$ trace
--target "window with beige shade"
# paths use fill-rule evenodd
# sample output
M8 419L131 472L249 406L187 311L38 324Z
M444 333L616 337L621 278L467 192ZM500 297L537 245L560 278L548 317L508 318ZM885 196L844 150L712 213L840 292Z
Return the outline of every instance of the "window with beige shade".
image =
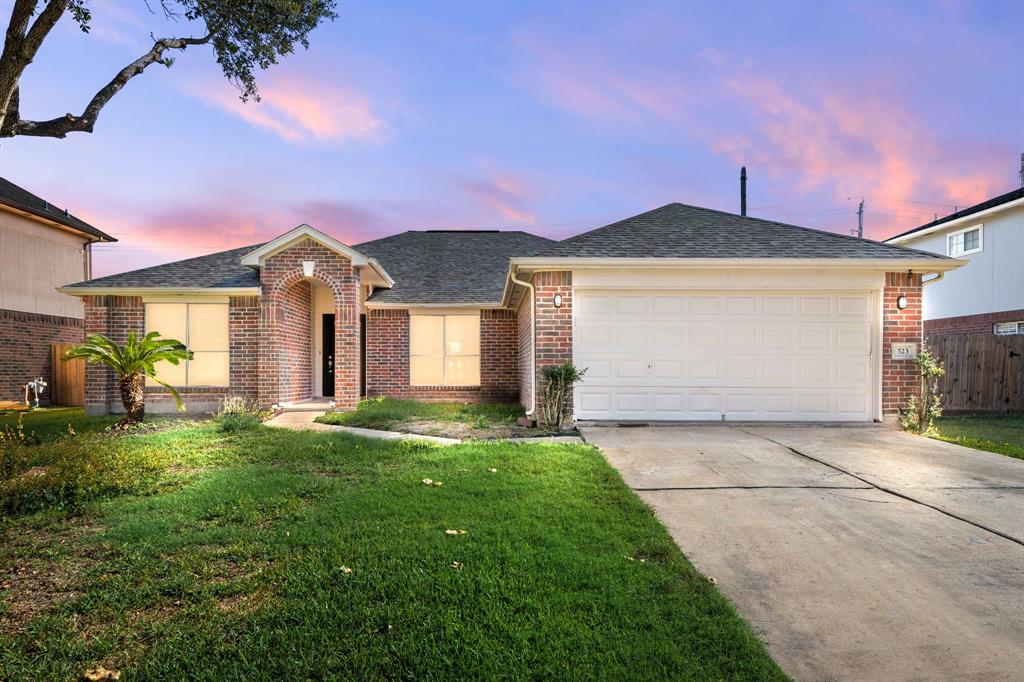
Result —
M181 362L176 366L164 361L156 365L157 375L161 380L175 387L214 386L229 386L229 308L227 303L145 303L146 332L157 331L163 337L181 340L194 354L193 360ZM155 381L147 378L147 385L160 386Z
M418 386L478 386L480 382L480 319L477 315L410 315L410 384Z

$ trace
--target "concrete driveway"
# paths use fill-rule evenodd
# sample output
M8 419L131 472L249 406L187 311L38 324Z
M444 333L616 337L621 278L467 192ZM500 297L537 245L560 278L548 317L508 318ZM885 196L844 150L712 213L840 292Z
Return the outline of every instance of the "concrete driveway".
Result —
M1019 680L1024 670L1024 462L877 427L712 426L619 428L583 427L585 439L598 446L640 496L653 507L686 555L705 574L712 577L763 638L782 668L799 680Z

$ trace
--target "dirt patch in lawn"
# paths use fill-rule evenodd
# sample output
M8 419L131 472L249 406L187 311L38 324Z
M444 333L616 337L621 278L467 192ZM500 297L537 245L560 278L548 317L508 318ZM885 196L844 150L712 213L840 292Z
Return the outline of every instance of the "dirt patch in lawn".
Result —
M521 426L517 424L511 424L480 426L471 423L423 420L417 421L398 422L389 428L393 431L458 439L463 440L489 440L527 438L553 436L570 436L579 435L577 430L559 432Z
M27 529L23 527L14 532L10 528L0 532L3 550L0 554L0 601L3 605L0 633L13 634L23 631L26 626L42 614L49 612L77 596L74 586L79 575L102 560L110 551L101 545L88 542L86 538L102 530L100 526L82 521L70 521L57 528Z

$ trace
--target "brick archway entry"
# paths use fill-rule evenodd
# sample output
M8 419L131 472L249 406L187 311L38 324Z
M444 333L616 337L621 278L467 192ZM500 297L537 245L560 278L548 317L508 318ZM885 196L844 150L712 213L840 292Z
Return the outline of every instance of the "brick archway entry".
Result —
M303 275L303 261L316 262L312 279L327 286L333 293L335 317L335 400L339 409L353 409L359 400L360 344L358 306L358 278L349 259L309 239L305 239L266 259L260 272L264 292L261 303L261 335L259 373L259 402L264 405L299 401L313 397L312 289L310 280Z

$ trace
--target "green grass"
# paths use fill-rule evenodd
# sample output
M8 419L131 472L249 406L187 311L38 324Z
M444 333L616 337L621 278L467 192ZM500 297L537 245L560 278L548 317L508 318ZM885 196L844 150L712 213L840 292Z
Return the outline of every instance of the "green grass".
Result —
M0 433L8 427L15 429L21 416L26 434L34 432L41 441L68 434L69 423L77 433L98 431L118 421L118 416L104 416L86 417L82 408L72 408L57 407L46 408L18 413L14 412L0 413Z
M161 453L174 465L144 494L129 494L91 506L82 516L31 515L3 521L0 561L0 679L74 679L98 664L124 672L124 679L582 679L784 679L755 636L718 591L687 562L660 523L595 449L583 446L477 443L445 448L420 443L373 441L333 432L294 432L264 427L229 433L209 422L127 437L131 443Z
M1024 415L978 415L943 416L935 420L930 436L937 439L973 448L1006 455L1024 460Z
M404 422L427 421L472 424L481 428L514 424L518 418L524 416L524 409L519 404L484 404L434 403L388 398L377 398L360 402L356 410L348 412L336 412L323 415L316 420L323 423L387 430L393 428Z

